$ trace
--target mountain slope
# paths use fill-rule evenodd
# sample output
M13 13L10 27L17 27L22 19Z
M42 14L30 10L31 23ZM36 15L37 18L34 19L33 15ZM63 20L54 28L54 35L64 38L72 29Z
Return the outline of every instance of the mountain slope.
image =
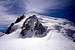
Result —
M14 23L10 28L6 34L1 37L0 38L0 50L75 50L75 43L73 42L75 39L75 27L73 23L65 19L50 17L41 15L34 13L26 13L28 14L24 14L22 19L16 22L14 22Z

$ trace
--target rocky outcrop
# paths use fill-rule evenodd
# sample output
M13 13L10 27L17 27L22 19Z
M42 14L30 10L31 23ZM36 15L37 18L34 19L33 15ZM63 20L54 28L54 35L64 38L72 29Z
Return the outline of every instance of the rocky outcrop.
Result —
M66 32L69 37L71 37L74 42L75 42L75 30L67 29L66 28Z
M5 34L9 34L17 29L18 26L14 26L14 24L19 22L26 17L23 15L19 17L19 19L18 17L16 21L9 26L5 33Z
M23 15L18 18L17 19L15 22L16 23L20 22L21 20L25 18L25 16Z
M46 33L46 29L41 23L37 22L35 26L34 30L36 30L35 35L37 37L44 37L46 35L45 31Z
M37 15L32 15L34 16L29 16L31 17L27 18L22 27L23 30L22 30L20 34L22 38L23 38L30 37L28 38L33 37L42 37L46 36L46 32L45 34L46 30L45 27L39 22L37 17L35 16Z
M21 27L22 30L20 34L20 37L24 38L29 37L29 38L32 37L42 37L46 36L46 35L45 31L46 33L46 28L42 25L36 16L37 15L33 15L31 16L25 20L25 22L23 24L22 29ZM18 25L13 25L16 23L20 22L25 16L24 15L19 18L17 18L17 20L9 26L5 34L11 34L9 33L13 32L18 29Z
M8 28L6 32L4 33L6 34L10 34L11 32L12 27L14 24L13 22Z

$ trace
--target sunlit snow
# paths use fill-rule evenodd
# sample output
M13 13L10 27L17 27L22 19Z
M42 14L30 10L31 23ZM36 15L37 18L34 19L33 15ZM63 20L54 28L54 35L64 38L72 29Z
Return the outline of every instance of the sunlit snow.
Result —
M38 15L38 18L40 18L44 19L39 21L44 23L41 23L46 26L48 26L48 29L52 29L47 32L48 33L47 36L46 36L42 38L33 37L31 38L23 38L25 39L19 38L19 35L21 31L20 27L21 27L24 21L24 19L25 21L27 17L25 18L20 22L14 25L14 26L17 25L19 26L19 28L10 34L8 35L5 34L4 36L0 37L0 50L75 50L75 43L70 39L64 36L63 33L60 33L63 31L62 29L61 32L60 32L57 30L55 30L53 26L56 25L60 25L57 23L62 23L66 21L69 22L67 20L58 18L47 17L46 15L46 17L42 15ZM67 27L63 25L62 25L60 26ZM25 16L30 16L28 14ZM56 19L58 20L53 20Z

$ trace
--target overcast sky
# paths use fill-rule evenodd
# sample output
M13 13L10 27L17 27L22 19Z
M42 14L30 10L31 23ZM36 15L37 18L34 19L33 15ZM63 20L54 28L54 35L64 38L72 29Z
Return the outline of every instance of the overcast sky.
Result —
M24 12L31 11L33 11L41 13L45 12L49 9L62 9L70 5L71 1L72 0L3 0L0 2L0 6L1 6L5 7L4 9L4 11L6 7L7 10L5 11L8 12L12 14L20 14ZM0 7L0 8L1 8L2 7ZM3 10L3 9L2 8L2 10Z
M35 12L45 14L52 13L56 12L54 10L58 9L56 10L65 9L72 4L71 3L72 0L0 0L0 25L2 27L1 25L8 25L13 22L16 18L16 17L21 15L25 12L26 13L27 12L34 11ZM52 12L52 10L53 10L53 11Z

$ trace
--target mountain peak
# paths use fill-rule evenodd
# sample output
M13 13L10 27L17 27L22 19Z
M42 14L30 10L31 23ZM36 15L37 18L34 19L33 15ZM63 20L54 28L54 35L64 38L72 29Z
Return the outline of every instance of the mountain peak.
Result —
M15 30L15 28L14 24L18 23L22 20L25 19L22 25L23 26L19 28L22 29L21 33L20 31L20 36L21 38L32 37L42 37L46 36L46 32L45 34L46 30L46 29L38 19L39 18L35 15L32 15L26 18L25 17L24 15L22 16L16 20L16 22L11 24L6 33L7 34L9 34L15 31L16 29L18 29L17 27ZM16 28L17 26L18 26L17 24ZM19 19L19 20L18 21L18 19ZM21 25L21 24L20 23L20 25Z
M38 16L40 14L34 11L29 11L24 14L26 16L30 16L34 15Z
M71 38L71 39L75 39L75 27L72 23L71 25L72 22L69 21L65 19L65 20L61 18L57 18L51 17L40 15L37 13L33 12L31 13L30 11L29 13L25 15L25 14L18 18L21 20L16 20L17 22L12 23L9 27L6 33L6 34L10 34L14 33L15 34L19 34L17 35L21 38L26 38L39 37L39 38L44 37L46 36L47 37L46 35L48 34L52 34L51 31L57 31L59 33ZM21 32L17 32L17 30L19 31Z
M40 22L36 16L37 15L33 15L31 16L25 20L25 22L23 24L22 28L25 28L23 29L22 30L20 34L22 35L20 36L24 38L29 37L34 37L32 36L37 37L42 37L47 35L43 32L46 32L46 29L45 28Z

